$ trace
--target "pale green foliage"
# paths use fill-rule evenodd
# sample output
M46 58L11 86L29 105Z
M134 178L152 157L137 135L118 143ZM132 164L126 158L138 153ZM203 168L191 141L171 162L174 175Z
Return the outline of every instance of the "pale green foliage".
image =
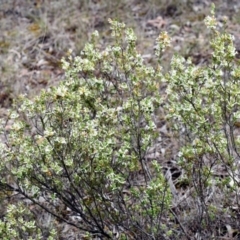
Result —
M205 67L201 66L196 66L192 64L191 59L186 60L182 57L176 55L172 60L170 73L167 75L168 87L167 91L169 96L169 117L175 120L176 126L180 132L185 127L186 135L191 143L191 148L184 148L183 155L187 158L195 157L195 154L200 155L204 153L215 153L224 154L229 147L227 127L233 127L239 112L238 103L240 99L240 87L238 79L238 72L239 67L236 66L234 58L236 53L233 41L233 36L225 32L221 33L215 31L211 44L213 49L212 58L212 63Z
M31 214L29 210L20 203L16 205L14 204L10 204L8 205L6 213L3 220L0 221L0 238L4 240L14 239L17 240L27 239L32 240L32 239L37 240L43 239L43 236L40 228L36 226L36 225L33 219L33 215ZM51 240L55 239L56 235L56 231L52 230L46 239Z
M173 125L178 132L181 140L180 158L179 162L183 168L195 190L195 196L201 199L201 211L206 212L210 215L211 209L208 212L206 202L211 201L215 201L216 199L208 197L207 192L217 193L216 186L220 187L222 193L223 201L229 202L230 196L229 186L237 193L239 186L239 153L240 148L239 135L237 128L240 110L239 106L240 98L239 63L235 58L236 52L233 41L234 37L223 29L219 29L218 23L215 18L213 13L212 17L207 17L205 22L211 30L212 38L210 43L212 48L212 57L206 66L197 66L192 63L190 59L186 60L182 57L176 55L172 60L170 72L165 76L168 83L167 94L168 92L168 100L167 109L169 109L168 118L172 120ZM217 169L224 169L220 171L226 172L228 177L224 180L217 179L216 175L220 174ZM234 198L239 200L237 195L230 195Z
M160 70L144 64L142 56L136 51L136 37L132 29L125 28L124 24L110 20L112 35L115 41L112 46L102 49L98 45L98 33L94 32L89 43L87 43L80 56L74 58L70 55L68 59L62 59L63 68L66 73L66 79L56 87L43 92L32 101L24 99L18 111L10 115L14 121L7 139L7 144L2 154L1 168L2 176L11 176L11 178L3 178L6 187L14 187L24 196L38 203L41 194L45 194L49 206L47 210L59 218L64 219L62 213L57 210L56 203L66 205L74 214L83 220L78 222L65 219L65 221L86 232L110 238L113 234L115 228L122 238L132 236L138 239L142 236L160 237L162 233L160 226L161 218L170 206L171 200L171 195L166 182L162 174L160 166L156 163L147 162L145 158L148 147L153 144L156 136L156 127L153 119L154 113L160 102L158 90L159 82L162 77ZM142 171L141 183L137 182L136 176Z
M42 93L33 100L23 98L21 106L9 115L12 122L10 132L1 131L6 134L6 144L1 144L0 151L1 188L7 191L15 191L41 206L56 218L80 230L86 239L95 237L116 239L194 239L197 235L205 239L217 239L223 215L232 218L235 225L236 217L228 208L223 212L223 204L227 203L238 202L240 142L239 138L240 114L240 68L235 56L234 38L224 30L219 29L219 25L212 8L212 16L206 18L205 22L211 33L212 57L206 65L197 66L189 59L176 55L172 58L170 72L163 76L160 66L152 67L145 64L141 55L136 49L136 37L132 29L126 28L124 24L110 20L113 44L102 49L98 40L98 33L94 32L79 57L73 57L69 50L69 57L61 61L66 74L65 80L58 85ZM167 118L179 135L179 163L183 171L182 183L188 184L189 190L179 201L176 189L171 184L172 196L168 185L172 179L165 179L159 162L146 160L147 149L153 145L157 135L156 126L153 120L160 103L165 104ZM25 228L30 233L35 223L31 220L19 227L19 222L23 222L21 218L13 218L11 205L0 226L0 230L13 229L10 238L14 238ZM165 31L157 39L156 55L160 61L160 56L163 50L170 45L170 39ZM164 78L167 83L167 91L168 97L165 103L161 102L158 87ZM225 177L219 178L217 170L223 168ZM36 236L34 231L28 238ZM73 215L65 217L68 211ZM14 212L22 211L15 208ZM44 203L39 200L45 198Z

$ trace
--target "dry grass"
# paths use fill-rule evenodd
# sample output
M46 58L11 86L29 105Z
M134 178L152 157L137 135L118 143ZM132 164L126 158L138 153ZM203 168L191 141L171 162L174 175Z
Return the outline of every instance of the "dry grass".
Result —
M174 40L175 49L180 50L183 43L186 40L183 35L186 29L182 29L187 19L179 21L179 16L186 18L190 17L184 13L190 10L191 6L190 0L179 5L177 0L165 1L148 0L150 1L130 0L113 1L109 0L84 0L80 1L76 0L65 0L57 1L37 0L33 1L21 0L2 0L0 12L0 70L1 74L0 85L0 106L6 108L10 106L13 99L21 93L25 93L31 96L37 94L40 89L55 83L62 79L63 75L60 64L60 59L66 54L67 50L71 48L76 55L79 54L92 31L97 29L102 37L101 44L106 45L110 40L110 36L108 18L112 18L124 22L135 29L139 39L139 49L149 61L152 57L154 42L157 35L161 30L167 30L175 37ZM186 42L184 50L190 49L194 48L195 34ZM149 23L149 20L153 20L162 15L162 23ZM193 11L193 17L199 14ZM199 29L197 26L196 30L198 33ZM189 49L188 45L192 45ZM169 58L165 56L164 59Z

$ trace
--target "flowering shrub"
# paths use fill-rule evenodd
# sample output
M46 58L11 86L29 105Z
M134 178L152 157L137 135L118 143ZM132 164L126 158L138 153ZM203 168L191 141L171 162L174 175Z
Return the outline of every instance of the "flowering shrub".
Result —
M70 53L68 59L62 59L63 68L66 73L66 79L60 85L43 92L33 100L23 99L19 109L11 113L10 117L14 122L7 136L7 144L1 148L1 184L5 189L19 193L34 204L39 205L46 211L56 217L58 221L62 221L80 230L91 239L95 236L102 238L136 239L147 238L160 238L169 231L161 227L161 223L170 206L171 196L167 183L162 174L160 165L155 161L146 161L146 152L157 136L156 127L153 120L155 111L160 101L158 90L160 80L162 76L160 70L144 64L142 56L136 51L136 37L131 29L127 28L123 24L110 20L114 43L103 50L98 45L98 33L94 32L89 43L87 43L80 56L73 58ZM166 44L166 38L163 45L158 54Z
M177 55L172 58L170 71L163 75L160 66L152 67L145 64L142 57L136 50L136 38L132 29L126 28L124 24L110 20L114 43L102 50L99 46L97 31L93 33L90 42L86 44L80 56L72 57L69 51L69 58L61 60L66 74L66 79L56 87L43 92L33 100L23 98L21 104L16 104L16 110L11 112L9 117L13 123L7 129L3 123L2 131L7 139L0 146L0 177L1 193L21 194L22 204L19 208L10 204L0 222L1 238L28 239L55 238L62 237L63 232L53 223L43 232L41 222L35 222L30 212L23 212L25 208L33 209L37 206L41 208L57 221L71 227L76 239L214 239L221 237L233 238L234 228L239 230L239 186L240 112L239 108L240 96L239 83L240 71L232 36L219 27L213 8L212 16L206 17L205 22L211 33L212 57L205 66L196 66L190 60ZM183 173L178 181L179 193L167 175L163 175L162 167L159 162L148 160L146 156L158 135L154 119L160 103L165 106L168 121L179 136L180 151L177 159ZM171 43L167 32L162 32L157 40L156 55L159 59L162 52ZM167 101L163 102L159 93L159 87L162 81L167 81ZM188 189L185 193L180 194L184 184Z
M226 218L229 225L238 228L240 227L238 218L232 210L223 213L223 209L226 203L231 209L239 208L239 197L238 193L240 184L239 159L240 154L239 127L240 107L239 109L240 95L240 84L239 80L240 74L239 62L236 61L236 52L233 41L234 37L226 32L226 27L220 28L218 23L214 16L214 8L211 16L207 17L205 21L207 27L211 30L212 39L210 43L212 48L212 57L206 66L197 66L192 63L190 58L187 60L180 56L176 56L172 59L170 72L165 76L168 83L167 94L168 92L168 100L167 109L169 109L168 118L172 122L172 126L178 131L180 139L181 148L179 154L179 163L182 167L188 180L191 191L191 197L187 196L189 202L192 198L192 210L198 209L194 216L196 220L192 228L206 239L215 236L216 232L222 232L222 219ZM192 219L187 223L192 224ZM231 220L228 219L231 214Z

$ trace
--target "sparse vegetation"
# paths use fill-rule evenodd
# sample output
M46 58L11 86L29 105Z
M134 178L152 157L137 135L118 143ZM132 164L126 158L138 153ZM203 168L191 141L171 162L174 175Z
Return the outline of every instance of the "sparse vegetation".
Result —
M0 203L1 207L0 234L1 239L172 239L218 239L223 238L238 239L240 226L239 219L239 95L239 85L240 69L233 35L228 33L228 18L217 19L213 6L211 14L204 20L208 30L206 34L210 40L208 58L204 63L188 56L191 51L182 56L180 51L172 57L170 64L166 63L167 56L164 51L174 52L174 43L165 30L160 33L155 43L155 59L151 55L151 61L146 61L145 52L139 50L140 43L132 28L126 27L124 23L109 19L111 31L106 30L108 40L104 42L98 31L93 31L84 47L68 46L59 46L56 39L56 46L63 52L55 58L54 67L63 69L65 79L43 90L35 97L19 95L12 99L11 107L1 122L0 165ZM34 36L46 38L54 33L40 0L35 6L40 15L28 13L31 23L28 29ZM112 2L105 1L105 8L107 15L111 15ZM51 9L60 8L70 10L65 5L52 2ZM7 54L11 44L7 45L5 40L0 43L5 49L2 54ZM169 154L165 146L169 138L173 144ZM81 8L92 8L92 3L83 1ZM125 9L124 1L118 1L119 7ZM188 1L188 8L192 7L192 3ZM73 1L73 6L79 3ZM175 0L170 3L175 6ZM151 11L147 14L157 14ZM8 89L11 93L11 84Z

